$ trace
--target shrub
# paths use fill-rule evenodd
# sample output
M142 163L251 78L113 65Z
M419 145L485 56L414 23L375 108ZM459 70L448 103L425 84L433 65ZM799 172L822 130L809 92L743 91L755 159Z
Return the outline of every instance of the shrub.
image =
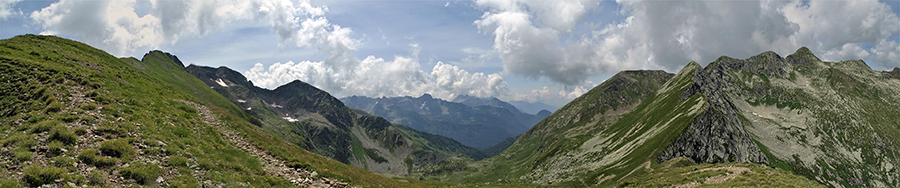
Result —
M100 152L104 155L122 158L129 158L136 153L134 148L130 144L127 140L123 139L116 139L102 142L100 146Z
M45 120L47 121L42 121L35 124L31 126L30 132L33 133L39 133L49 131L53 128L63 124L59 121L55 120Z
M93 185L103 185L106 178L106 176L98 171L94 171L89 174L88 174L87 178L88 184Z
M55 102L52 102L45 108L46 112L60 112L65 106L61 103L57 101L53 101Z
M24 187L18 180L10 178L2 177L0 177L0 188L13 188Z
M69 123L74 122L80 118L78 116L74 114L67 113L65 114L61 114L57 116L57 119L61 120L64 122Z
M14 154L15 161L21 162L30 160L33 156L33 153L30 151L24 149L20 149L15 151L14 150L13 156Z
M74 132L75 134L80 136L85 134L87 133L87 129L83 127L77 127L79 128L75 128Z
M161 170L157 165L142 163L144 162L135 162L128 167L124 168L120 171L120 175L123 177L135 180L138 184L145 184L153 182L158 175Z
M99 95L96 91L92 91L90 92L86 94L85 93L85 97L92 98L97 97Z
M74 167L71 165L76 162L77 162L76 159L69 157L63 156L59 156L57 157L51 158L50 163L51 164L56 167L65 168L69 168L74 171Z
M61 168L42 166L33 165L26 168L24 174L23 180L30 186L34 187L42 185L47 184L55 183L54 180L61 178L65 172L65 170Z
M77 140L77 135L68 130L68 128L64 126L56 126L58 127L54 127L48 139L52 141L59 141L65 144L70 144L68 145L74 144Z
M98 108L98 105L94 103L83 103L85 104L81 104L80 107L83 110L94 110Z
M5 147L11 146L20 142L21 141L28 140L30 139L28 135L22 134L18 134L16 135L10 136L1 140L0 141L0 145L4 146Z
M87 150L83 150L78 156L78 159L82 161L83 163L95 166L99 168L110 167L108 166L113 166L117 163L117 159L113 158L107 158L99 156L97 156L98 150L94 149L85 149Z
M182 109L181 110L186 112L189 113L194 114L199 113L197 112L199 111L194 108L190 106L186 105L181 104L183 105L178 105L178 109Z
M105 136L119 136L127 134L127 131L119 127L114 124L101 124L95 131L95 132Z
M172 167L187 167L189 162L188 158L180 156L170 156L167 160L167 164Z

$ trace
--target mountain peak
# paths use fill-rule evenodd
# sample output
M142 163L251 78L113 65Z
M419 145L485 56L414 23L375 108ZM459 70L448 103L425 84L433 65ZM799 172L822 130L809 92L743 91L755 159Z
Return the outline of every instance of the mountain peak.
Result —
M147 57L157 58L163 60L170 60L180 67L178 68L185 68L184 64L179 60L176 56L169 53L158 50L152 50L143 56L141 61L147 62L146 61L145 59L149 58Z
M821 61L809 48L805 47L801 47L792 54L788 56L794 56L799 58L802 59L812 60L817 61Z
M434 98L430 95L431 94L426 93L419 97L421 99L425 99L430 100Z

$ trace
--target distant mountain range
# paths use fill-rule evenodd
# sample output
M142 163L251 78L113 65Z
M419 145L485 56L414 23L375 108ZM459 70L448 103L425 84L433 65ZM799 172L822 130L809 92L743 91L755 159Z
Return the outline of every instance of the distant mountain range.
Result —
M521 111L530 114L538 114L541 110L546 110L552 113L553 112L560 108L559 107L540 102L515 101L507 101Z
M343 103L326 92L301 81L294 81L273 90L256 87L241 74L226 67L215 68L190 65L184 69L261 121L260 125L266 130L308 150L360 168L389 174L406 175L439 163L461 157L477 160L486 157L482 152L445 137L422 132L400 125L394 125L382 118L348 108Z
M373 98L357 96L346 97L341 99L348 107L361 109L374 115L381 116L393 123L406 125L415 129L434 134L450 137L468 146L483 149L496 145L505 139L525 132L535 124L551 113L545 110L538 114L534 115L522 112L512 105L495 98L491 99L483 99L466 96L461 96L454 102L434 98L427 93L417 98L411 97L391 97Z

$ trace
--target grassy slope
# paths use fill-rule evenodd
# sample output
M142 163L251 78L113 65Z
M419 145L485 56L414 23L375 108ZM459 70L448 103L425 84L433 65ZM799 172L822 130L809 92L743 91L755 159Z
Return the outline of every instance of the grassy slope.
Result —
M60 146L43 131L23 131L46 125L79 132L80 128L92 130L101 125L116 130L124 130L125 134L111 136L128 141L131 147L140 150L130 157L105 157L121 164L127 163L138 164L136 160L156 161L163 165L134 165L129 168L119 165L98 169L105 172L95 176L61 164L51 163L34 163L31 174L46 172L64 177L64 182L89 183L96 177L105 180L97 185L113 185L110 180L120 176L135 177L123 172L133 170L152 172L156 170L173 173L168 184L195 187L205 179L235 187L248 184L259 187L274 186L291 186L286 180L264 174L258 161L243 151L230 146L212 127L200 121L197 111L176 100L187 100L208 106L217 114L225 127L246 136L247 140L286 161L305 163L317 172L358 185L378 185L392 187L415 187L415 184L407 184L309 153L276 137L272 137L250 123L252 119L233 104L176 65L170 60L166 61L162 53L154 52L138 65L135 59L118 59L82 43L51 36L24 35L0 41L0 62L4 84L0 89L3 109L0 130L5 148L24 148L4 152L25 155L30 151L33 157L18 159L27 163L42 159L39 155L43 152L30 150L31 146L45 146L69 148L54 158L60 161L78 162L76 158L80 151L95 148L102 139L78 138L77 142ZM26 167L9 168L16 163L3 154L5 170L0 171L0 176L13 177L0 183L16 184L28 179L14 174L24 171ZM85 102L70 100L72 89L82 89L87 94L98 93ZM79 107L92 105L100 106L96 117L87 115L93 111ZM189 162L167 164L176 155ZM192 172L192 165L199 166L200 175ZM424 186L431 183L404 179ZM154 174L145 177L156 179ZM120 117L125 121L115 122Z
M872 186L899 186L897 168L888 168L899 164L896 142L900 139L900 119L896 118L900 111L900 79L886 77L889 73L872 71L863 61L822 62L806 49L802 48L786 58L795 61L786 66L787 76L756 74L741 70L728 71L737 89L731 92L734 97L745 102L744 114L753 124L750 131L773 161L775 167L796 173L835 187L853 187L865 184ZM763 63L750 58L748 63Z
M617 186L624 187L662 187L693 184L702 187L795 187L799 188L820 187L825 187L816 182L780 169L776 169L762 165L751 163L737 163L733 162L729 163L709 164L692 164L688 158L677 158L660 164L654 165L648 169L646 174L640 176L628 177ZM727 181L719 182L714 180L718 178Z

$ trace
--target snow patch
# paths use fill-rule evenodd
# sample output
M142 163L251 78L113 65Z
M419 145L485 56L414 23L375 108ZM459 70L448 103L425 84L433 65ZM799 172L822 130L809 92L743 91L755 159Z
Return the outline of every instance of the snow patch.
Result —
M270 105L275 108L283 108L283 106L282 105L278 105L274 103Z
M250 107L249 107L245 109L248 110L248 111L253 109Z
M228 87L228 86L222 79L218 79L214 81L216 82L216 83L223 87Z
M241 99L237 100L237 102L242 103L246 103L246 101L244 100L239 100Z
M295 119L291 117L283 117L281 118L290 122L296 122L300 120L296 119Z

